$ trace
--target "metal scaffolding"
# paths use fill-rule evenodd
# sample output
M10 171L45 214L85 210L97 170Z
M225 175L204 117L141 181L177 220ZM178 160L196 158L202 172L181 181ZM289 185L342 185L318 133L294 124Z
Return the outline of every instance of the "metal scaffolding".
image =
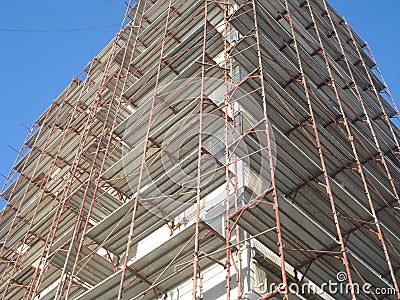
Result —
M400 118L397 106L369 47L326 0L137 0L133 6L129 1L119 33L87 66L53 102L31 128L2 189L2 197L8 202L0 217L0 293L2 299L255 299L399 299L400 261L400 165L399 130L392 120ZM343 290L333 292L325 287L333 282ZM294 289L307 284L309 289Z

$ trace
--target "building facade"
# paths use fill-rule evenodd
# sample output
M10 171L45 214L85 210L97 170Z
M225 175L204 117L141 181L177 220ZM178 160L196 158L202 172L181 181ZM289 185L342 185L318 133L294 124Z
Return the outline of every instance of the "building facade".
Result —
M400 237L399 183L400 171L398 111L368 46L326 0L140 0L129 4L119 33L68 86L33 125L2 191L2 197L8 201L0 217L1 299L331 299L399 299Z

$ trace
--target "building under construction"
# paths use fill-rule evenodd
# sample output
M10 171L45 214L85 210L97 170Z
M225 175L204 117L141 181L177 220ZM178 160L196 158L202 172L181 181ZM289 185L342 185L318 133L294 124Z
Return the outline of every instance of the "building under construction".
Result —
M400 180L399 130L393 122L398 116L397 108L368 46L326 0L138 0L129 4L119 33L86 67L53 102L32 127L3 187L2 196L7 202L0 219L0 299L205 299L399 299L400 263Z

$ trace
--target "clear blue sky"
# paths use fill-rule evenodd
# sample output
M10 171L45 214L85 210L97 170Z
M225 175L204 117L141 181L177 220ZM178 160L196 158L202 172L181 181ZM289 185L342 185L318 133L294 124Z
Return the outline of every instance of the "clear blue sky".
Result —
M1 121L0 134L0 173L7 175L17 154L9 146L19 149L28 131L20 123L29 127L51 102L106 44L118 30L124 13L125 1L109 0L78 0L58 1L42 0L40 1L3 1L0 13L0 114ZM370 45L374 53L395 98L400 99L399 75L400 61L398 52L400 48L399 30L400 26L400 0L330 0L332 4ZM96 29L76 31L58 31L89 28L100 27ZM26 32L6 31L13 29L26 29ZM0 184L4 181L0 176Z

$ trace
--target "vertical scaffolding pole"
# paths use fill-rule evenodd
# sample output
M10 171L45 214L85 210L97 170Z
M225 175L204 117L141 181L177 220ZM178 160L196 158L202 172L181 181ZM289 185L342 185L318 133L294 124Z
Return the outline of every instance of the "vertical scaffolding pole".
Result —
M267 147L271 180L273 203L273 207L275 215L277 239L277 243L279 250L281 274L284 294L284 300L289 299L289 291L287 282L287 278L284 254L284 248L280 221L279 206L279 201L275 177L274 160L274 154L272 148L270 127L267 106L267 98L265 90L265 84L264 71L263 67L259 31L257 8L257 0L252 0L253 18L254 18L255 34L257 54L259 77L261 90L263 111L265 126L265 131L267 142ZM272 294L262 298L263 299L268 299L273 296Z
M145 0L140 0L136 3L136 8L134 16L129 25L130 28L121 63L122 67L126 61L126 57L129 57L127 66L128 68L125 75L121 75L123 69L121 68L116 78L124 77L121 88L121 95L117 96L115 95L118 87L118 81L116 81L111 99L119 99L116 109L115 116L112 122L112 126L110 130L110 136L106 146L98 177L96 180L95 190L92 197L90 207L81 238L79 246L72 269L67 292L67 295L72 285L72 279L74 275L77 264L82 261L78 261L78 256L83 245L83 240L87 231L88 223L93 205L98 193L100 183L102 179L101 178L109 151L112 139L112 135L117 124L116 123L122 100L122 96L124 93L131 69L135 51L137 47L139 35L142 27L143 19L143 14L140 15L140 19L137 26L134 25L138 16L138 12L143 1L144 3L143 12L145 10L149 1ZM137 30L131 52L128 55L128 46L133 34L134 30ZM93 256L93 255L86 258L85 266ZM111 102L107 114L109 114L113 104ZM100 142L97 149L97 154L100 146ZM82 268L76 272L79 273ZM107 122L108 117L107 115L106 120Z
M76 153L73 165L71 167L70 177L67 183L66 189L64 189L62 199L60 202L59 210L56 219L56 227L58 227L63 209L63 206L69 202L73 195L78 189L74 190L71 195L69 194L72 188L72 184L75 182L74 175L83 156L88 149L89 146L97 144L100 147L101 140L104 133L104 126L103 128L103 132L98 136L87 146L87 142L93 121L96 116L98 108L101 107L101 103L102 97L101 92L115 74L121 70L122 66L110 75L108 73L109 69L112 65L113 60L116 54L118 40L120 39L120 34L123 28L130 9L130 1L127 5L126 11L121 26L121 30L114 40L113 46L109 55L104 71L102 80L97 92L96 98L90 109L88 118L87 118ZM55 299L62 299L64 292L64 287L67 282L68 273L67 269L69 257L71 253L74 241L77 237L78 231L77 226L75 226L72 239L68 249L64 265L61 272L60 281L56 288ZM84 199L82 199L82 204L78 212L76 225L83 221L83 205L85 201L86 193L85 191ZM93 174L95 163L90 166L89 177L86 182L81 184L82 187L85 183L89 186ZM96 155L93 159L96 160ZM54 236L50 239L53 240ZM113 99L111 99L112 104Z
M279 263L282 281L279 285L277 289L263 296L261 299L269 299L281 292L283 292L285 300L289 298L283 240L280 221L279 204L279 200L275 177L274 160L274 154L272 144L272 134L269 122L269 118L267 106L267 97L265 85L264 68L262 62L262 58L260 36L257 11L258 7L256 0L249 2L245 2L238 6L234 13L228 18L231 21L243 14L249 13L252 20L251 29L237 41L231 45L231 53L233 61L235 56L234 52L236 45L242 42L246 39L251 39L250 44L245 50L252 50L256 52L256 60L254 69L238 83L234 89L238 88L248 80L259 81L258 87L253 89L248 95L252 95L256 92L260 92L260 100L262 104L262 110L263 118L250 130L246 134L257 131L256 126L266 126L262 131L266 138L266 146L254 152L266 151L268 156L270 183L269 187L255 198L251 199L249 203L240 208L238 207L238 203L235 203L235 212L228 217L231 219L236 218L231 229L237 228L239 220L247 209L250 209L252 204L257 203L262 203L262 205L270 205L274 210L274 214L276 226L269 230L276 230L279 259ZM268 194L272 194L272 202L263 200ZM239 247L242 242L246 242L250 239L246 239L241 242L239 239L237 243ZM237 194L237 185L234 190ZM242 51L238 51L239 55Z
M119 286L118 291L118 300L121 300L123 296L124 284L125 277L129 259L129 251L131 246L133 234L136 218L136 213L139 202L140 193L143 174L146 161L146 157L150 135L151 125L152 125L154 109L158 94L158 88L163 59L166 40L168 32L168 27L172 10L172 0L169 0L167 15L163 35L161 49L158 64L155 84L154 88L154 92L151 103L149 119L147 126L144 142L142 158L139 173L137 189L134 195L134 207L132 212L132 216L129 228L129 233L125 251L121 274Z
M94 173L94 168L98 154L99 154L102 140L107 136L106 128L107 122L110 116L114 101L114 99L118 101L115 110L115 114L112 120L112 124L109 132L109 136L104 153L100 168L95 182L96 182L88 213L87 214L85 223L83 229L76 227L77 231L81 231L81 236L73 265L66 293L67 298L72 285L73 278L78 262L79 255L83 246L84 239L89 223L89 221L95 200L96 200L97 194L101 180L101 175L104 170L105 162L108 156L112 138L113 132L115 128L117 119L120 109L122 99L122 95L116 96L119 80L117 80L114 87L109 105L103 126L102 131L93 160L91 174ZM137 15L137 11L136 11L134 19L129 26L129 32L125 48L123 51L123 56L121 66L123 66L128 55L129 56L128 69L125 78L122 82L121 93L123 93L124 87L128 79L129 71L133 57L137 40L140 30L133 25ZM128 46L134 30L136 28L136 39L130 55L128 53ZM90 184L90 180L86 187L84 197L80 209L83 210ZM120 78L123 68L121 67L115 77ZM139 0L137 4L137 10L139 9L142 0ZM131 6L128 2L128 8ZM75 236L79 236L79 232L78 234Z
M223 6L224 21L223 19L224 25L224 76L225 92L224 96L225 114L224 118L225 126L225 191L226 210L225 219L225 233L226 257L225 261L226 275L226 299L230 300L231 294L231 267L231 260L232 254L229 246L231 238L230 221L229 217L230 211L230 188L231 180L229 172L230 161L229 148L229 134L234 138L235 125L234 120L230 124L229 117L229 92L232 86L231 78L232 80L232 64L228 55L229 45L228 39L230 39L231 32L229 24L227 20L230 8L230 0L224 0ZM238 282L238 287L239 289L240 282ZM231 113L232 118L235 117ZM238 298L240 300L240 294Z
M354 140L354 137L351 130L349 125L347 116L343 106L337 85L332 72L327 54L315 19L313 10L309 0L306 0L306 4L308 8L321 49L322 53L329 76L331 85L334 91L336 100L339 106L346 132L347 138L351 145L358 172L361 178L364 189L364 191L369 203L371 212L377 232L380 243L392 278L396 292L399 296L399 290L397 282L394 271L392 266L391 259L389 254L381 227L376 213L375 206L372 199L364 172L363 167L360 161L359 157ZM336 37L338 36L335 26L333 28ZM323 0L325 5L325 0Z
M323 146L320 141L317 122L314 114L312 102L308 87L307 79L303 70L303 66L297 42L294 25L291 16L289 4L288 0L284 0L285 4L287 16L286 20L288 21L291 31L295 53L297 59L300 72L301 80L305 93L313 128L315 140L319 155L325 183L326 192L330 202L338 239L338 243L341 251L341 259L347 274L347 279L351 287L351 296L353 300L356 299L350 267L344 240L342 234L335 202L330 182L330 177L327 171L323 150Z
M202 156L202 143L203 121L203 115L205 92L206 51L207 47L207 36L208 0L204 0L204 14L203 35L202 50L201 73L201 82L199 116L198 146L197 153L197 168L196 191L196 213L195 226L194 249L193 272L193 291L192 289L193 296L193 300L197 300L201 298L201 291L200 287L201 281L201 272L199 264L200 244L199 230L200 222L201 200L201 180L202 172L201 174ZM199 289L199 295L197 294Z

